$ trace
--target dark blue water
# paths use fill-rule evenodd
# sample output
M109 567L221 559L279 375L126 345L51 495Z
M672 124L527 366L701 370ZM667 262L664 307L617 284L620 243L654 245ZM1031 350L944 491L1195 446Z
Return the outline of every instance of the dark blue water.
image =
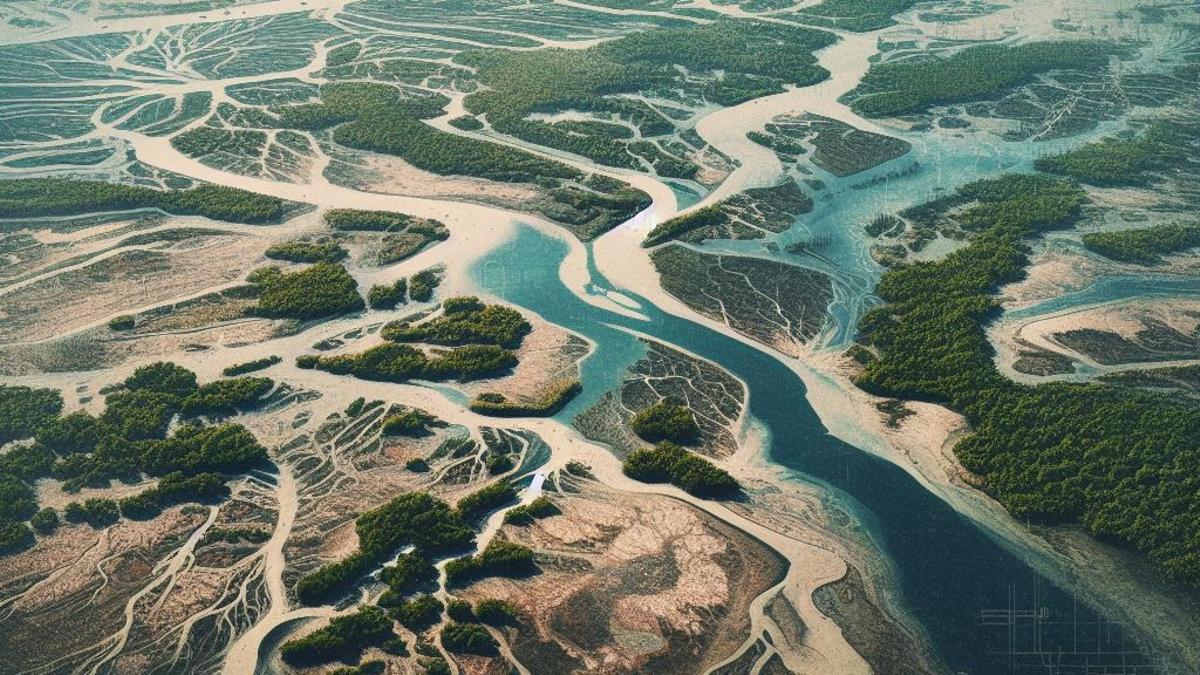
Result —
M895 577L886 581L910 615L920 622L934 650L952 672L978 674L1053 673L1062 675L1153 672L1121 626L1111 624L1026 564L896 466L830 436L807 401L804 383L776 358L699 325L665 314L639 297L650 323L618 316L581 301L560 283L557 270L568 249L565 243L523 227L516 239L494 251L472 271L478 282L490 292L593 340L598 348L583 366L584 394L559 415L567 422L619 382L628 366L644 352L634 336L605 324L627 327L674 344L720 364L747 383L750 390L750 413L770 432L770 459L827 488L830 498L856 517L862 534L888 563Z

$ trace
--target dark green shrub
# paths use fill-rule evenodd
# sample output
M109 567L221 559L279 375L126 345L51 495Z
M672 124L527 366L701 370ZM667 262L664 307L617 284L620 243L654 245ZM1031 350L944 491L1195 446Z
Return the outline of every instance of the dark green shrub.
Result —
M561 510L545 496L540 496L528 504L516 507L506 512L504 522L520 526L530 524L535 520L561 514Z
M502 480L484 487L460 499L457 508L465 522L478 523L489 513L516 500L517 496L516 490L506 481Z
M519 617L515 608L510 604L501 600L488 598L480 601L475 606L475 614L481 622L494 626L510 626L519 624Z
M423 594L392 609L391 614L393 618L407 628L415 633L419 633L436 624L440 621L444 606L440 600L430 594Z
M366 307L358 291L357 282L341 265L319 262L303 270L286 273L276 268L263 268L251 274L248 280L260 288L259 300L253 310L255 314L266 317L305 320L315 320L360 311Z
M631 427L638 436L649 442L654 443L665 440L683 444L694 442L699 438L700 430L695 421L693 413L688 407L673 399L665 399L634 415L631 421Z
M301 263L337 263L347 257L348 251L336 242L327 241L325 242L292 242L273 245L266 250L265 256L272 259Z
M226 368L222 371L222 375L226 377L233 377L265 369L282 362L282 358L275 355L231 366Z
M461 622L474 622L476 618L470 602L459 599L454 599L447 604L446 611L447 615L451 620Z
M50 534L57 530L59 523L59 518L57 512L52 508L47 507L40 510L31 518L30 523L34 530L40 534Z
M483 656L491 656L498 653L498 643L483 626L478 624L460 623L450 623L441 630L441 643L447 651L460 654L471 654Z
M384 611L374 606L367 605L359 608L356 613L333 618L328 626L303 637L287 641L281 648L281 657L291 666L308 667L337 660L348 661L356 660L366 648L383 645L396 637L392 629L392 622Z

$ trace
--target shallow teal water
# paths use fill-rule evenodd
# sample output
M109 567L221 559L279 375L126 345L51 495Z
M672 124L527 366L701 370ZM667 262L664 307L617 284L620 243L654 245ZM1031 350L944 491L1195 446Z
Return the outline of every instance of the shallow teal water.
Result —
M1011 172L1030 172L1037 157L1066 150L1121 129L1122 123L1104 123L1089 133L1067 139L1036 143L1007 142L982 133L894 133L912 145L911 153L873 169L843 179L815 168L818 177L827 184L827 189L813 193L814 207L810 213L799 216L792 228L777 237L778 251L766 251L762 241L717 241L705 243L706 251L757 255L826 272L834 282L834 298L829 308L831 329L825 344L838 347L850 343L859 316L875 302L872 293L882 271L870 256L870 247L876 241L865 234L864 227L879 214L893 213L946 194L969 181L996 177ZM807 250L801 255L786 253L787 245L804 241Z
M1143 275L1139 276L1111 277L1099 280L1080 290L1062 295L1027 307L1005 313L1006 318L1021 319L1104 303L1139 298L1200 297L1200 278L1167 277L1159 275Z
M747 383L750 390L750 413L768 433L770 459L794 471L795 480L814 483L857 521L846 526L865 537L893 575L885 582L905 609L920 623L935 650L951 671L977 674L1118 672L1097 667L1146 664L1119 626L1108 624L1082 602L1038 573L896 466L829 436L807 401L804 383L775 358L706 328L664 313L639 297L649 323L612 314L581 301L560 283L556 269L568 251L565 243L523 226L516 237L473 268L474 279L486 290L592 339L598 348L583 366L584 393L557 416L567 423L620 381L627 367L644 352L636 338L607 324L628 327L660 338L720 364ZM1060 665L1056 672L1043 669L1046 657ZM593 275L596 286L607 286L606 280Z

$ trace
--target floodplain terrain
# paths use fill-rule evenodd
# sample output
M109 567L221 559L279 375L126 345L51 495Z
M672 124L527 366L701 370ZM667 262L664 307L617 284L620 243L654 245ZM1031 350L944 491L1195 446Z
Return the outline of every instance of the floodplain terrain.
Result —
M1200 671L1200 405L1200 221L1200 102L1200 10L1186 3L1061 0L486 0L197 0L186 3L16 0L0 6L0 649L1 673L747 673L1033 673L1051 659L1061 673L1171 673Z

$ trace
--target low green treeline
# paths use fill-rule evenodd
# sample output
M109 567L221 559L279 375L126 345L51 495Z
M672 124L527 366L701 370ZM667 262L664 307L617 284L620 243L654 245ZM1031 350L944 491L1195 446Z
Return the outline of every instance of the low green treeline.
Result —
M284 215L284 203L277 198L219 185L202 185L184 190L162 191L146 187L68 178L36 178L0 181L0 218L17 218L78 215L91 213L156 208L174 215L198 215L221 221L252 224L276 222Z
M960 217L976 234L970 244L939 261L911 263L885 273L876 291L885 304L868 312L859 323L860 341L877 354L856 380L861 387L878 395L942 403L966 416L974 432L957 444L955 451L965 467L981 477L984 488L1019 518L1051 523L1080 523L1097 536L1127 543L1149 556L1170 578L1200 586L1200 490L1200 450L1194 440L1200 432L1200 407L1165 395L1093 384L1056 383L1030 387L1008 380L996 369L985 326L999 310L993 295L999 285L1023 278L1028 252L1023 240L1045 230L1072 226L1086 198L1081 189L1066 181L1037 175L1012 175L963 186L959 194L971 205Z
M625 460L622 467L624 474L636 480L649 483L669 483L689 493L702 498L719 499L736 497L740 492L740 484L729 474L702 457L670 441L663 441L651 449L639 449L630 454Z
M582 383L578 380L567 380L555 386L537 400L526 402L509 401L502 394L487 392L475 396L467 405L470 410L479 414L497 417L547 417L555 415L582 391Z
M330 209L324 215L324 221L334 230L350 232L384 232L399 233L409 229L440 238L445 238L445 227L440 221L419 218L403 213L384 211L373 211L350 209Z
M227 377L232 377L248 373L266 369L281 362L282 358L276 355L267 357L229 366L222 371L222 374Z
M301 263L315 263L319 262L336 263L348 257L348 251L336 242L330 241L318 242L299 241L273 245L266 250L265 257L273 259Z
M687 232L698 229L726 224L730 220L722 204L714 204L663 222L654 227L643 242L643 247L650 248L674 239Z
M354 613L333 618L327 626L303 637L286 641L281 648L281 656L287 664L297 667L307 667L335 661L356 661L364 650L371 647L380 647L394 639L398 639L393 630L393 622L381 608L365 604Z
M456 507L464 522L478 524L490 513L508 504L515 502L517 498L517 493L513 486L504 480L500 480L463 497L459 500Z
M1066 176L1086 184L1101 186L1144 185L1153 178L1147 172L1169 170L1189 158L1188 143L1196 139L1196 131L1187 125L1166 121L1157 121L1133 138L1106 138L1060 154L1038 159L1034 166L1040 171Z
M155 517L165 508L182 503L209 503L225 499L230 493L223 476L217 473L201 473L189 476L179 472L174 472L163 477L156 486L135 495L123 498L117 501L122 516L134 520L144 520Z
M450 561L445 567L447 587L462 587L478 579L495 576L508 577L525 577L537 573L534 551L527 547L507 540L494 539L483 551L476 555L460 557Z
M531 524L531 522L563 513L551 500L544 496L540 496L528 504L512 508L504 513L504 523L520 526Z
M947 57L929 60L914 59L873 65L863 78L858 88L850 93L850 105L857 113L870 117L883 117L919 113L937 105L958 103L990 97L1026 83L1039 74L1066 69L1098 71L1106 67L1111 57L1125 52L1124 48L1114 43L1095 40L1067 40L1023 43L1015 45L987 44L965 48Z
M367 380L401 383L416 379L435 381L454 380L464 382L500 376L516 366L517 358L512 352L492 345L469 345L437 353L431 356L413 346L388 343L359 353L324 357L302 356L297 359L297 366L304 368L313 368L340 375L349 375Z
M817 5L799 10L796 14L797 18L806 23L857 32L868 32L895 25L894 16L910 9L917 4L917 0L825 0Z
M1083 245L1089 250L1114 260L1145 265L1151 265L1161 262L1164 255L1181 252L1200 247L1200 225L1164 224L1147 228L1085 234L1082 238Z
M202 385L182 400L180 407L181 414L188 417L203 416L230 416L257 406L262 402L262 398L274 388L274 381L264 377L238 377L229 379L218 380Z

